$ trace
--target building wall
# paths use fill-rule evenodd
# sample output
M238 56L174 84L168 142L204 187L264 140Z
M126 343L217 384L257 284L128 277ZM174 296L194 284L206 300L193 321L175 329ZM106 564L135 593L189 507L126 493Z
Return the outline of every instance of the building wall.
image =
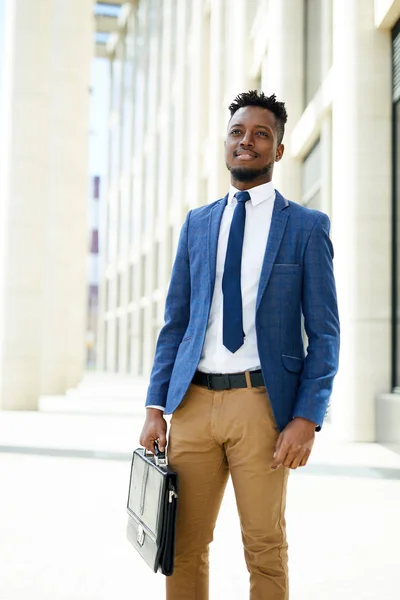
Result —
M5 0L0 0L0 65L3 65L4 53L4 40L5 22L4 24L5 16ZM0 106L1 104L2 95L3 73L3 68L0 68Z
M163 306L180 227L189 209L215 200L225 194L230 181L223 162L223 143L228 114L227 107L237 93L256 87L287 102L289 119L285 140L286 154L274 173L274 185L288 198L322 210L331 217L340 310L343 333L341 361L329 417L338 436L351 440L375 440L377 409L381 392L391 392L392 322L391 287L391 228L392 184L391 153L391 29L400 15L398 3L385 0L202 0L164 0L161 11L157 0L140 0L127 6L119 30L109 47L112 84L110 123L110 161L106 224L107 243L103 259L100 331L100 369L147 375L151 369L156 338L163 321Z
M41 393L59 394L78 384L83 374L85 354L84 339L86 308L86 272L87 234L86 223L89 72L92 49L92 0L42 0L39 11L35 4L27 0L4 0L4 32L2 69L2 108L0 116L0 358L0 409L36 409Z
M91 178L91 191L88 201L88 218L89 243L87 263L88 299L87 310L86 333L86 366L90 371L95 367L96 361L97 334L98 332L98 301L99 279L99 227L101 188L102 184L100 176L96 175Z

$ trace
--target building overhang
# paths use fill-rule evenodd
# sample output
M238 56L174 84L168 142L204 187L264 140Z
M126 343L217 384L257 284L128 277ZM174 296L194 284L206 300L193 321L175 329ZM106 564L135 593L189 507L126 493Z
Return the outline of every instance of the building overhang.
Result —
M107 48L110 38L114 32L118 31L119 25L119 19L122 9L122 5L127 3L126 0L99 0L94 5L95 27L95 56L102 58L107 57L109 54Z

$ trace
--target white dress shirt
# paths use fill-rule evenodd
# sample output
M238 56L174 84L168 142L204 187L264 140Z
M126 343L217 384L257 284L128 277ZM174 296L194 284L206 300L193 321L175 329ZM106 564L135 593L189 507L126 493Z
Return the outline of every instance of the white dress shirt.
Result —
M233 214L237 204L234 194L239 191L231 185L229 193L227 204L222 217L218 241L215 286L205 340L200 361L197 370L208 373L233 373L260 368L255 325L255 317L256 301L261 270L270 227L275 197L275 191L271 182L249 189L250 200L246 202L246 217L242 256L241 281L243 316L244 344L235 353L231 353L223 344L223 305L222 282L229 233Z
M232 218L237 202L234 194L239 191L231 185L227 202L221 221L218 241L215 285L205 339L199 364L198 370L207 373L234 373L261 368L258 354L255 321L256 302L260 276L270 228L275 198L275 190L271 181L248 190L251 199L246 202L246 219L242 254L241 283L243 314L244 344L235 353L231 353L223 344L223 305L222 280L228 240ZM163 410L162 406L147 406L157 408Z

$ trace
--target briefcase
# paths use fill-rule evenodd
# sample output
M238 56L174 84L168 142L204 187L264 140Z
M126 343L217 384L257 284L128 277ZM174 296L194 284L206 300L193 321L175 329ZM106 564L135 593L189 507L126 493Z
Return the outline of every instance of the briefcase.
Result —
M127 538L145 561L155 572L159 571L165 575L172 575L174 566L175 538L178 494L178 475L168 468L168 463L165 453L160 452L156 444L156 455L148 454L143 448L139 448L134 451L132 460L127 508L128 515Z

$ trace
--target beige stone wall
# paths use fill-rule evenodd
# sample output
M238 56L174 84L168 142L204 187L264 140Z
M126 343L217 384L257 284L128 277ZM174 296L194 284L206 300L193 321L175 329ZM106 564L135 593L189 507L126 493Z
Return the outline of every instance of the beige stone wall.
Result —
M0 254L0 407L6 409L36 409L40 393L62 393L81 379L84 365L84 334L87 238L86 219L89 70L92 50L92 0L64 2L57 0L45 0L38 6L28 0L6 0L3 87L3 99L0 174L1 185Z

